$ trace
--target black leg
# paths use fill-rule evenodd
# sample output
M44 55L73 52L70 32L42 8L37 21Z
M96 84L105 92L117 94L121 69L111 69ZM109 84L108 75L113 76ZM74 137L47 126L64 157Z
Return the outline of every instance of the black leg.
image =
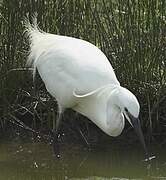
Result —
M57 158L60 158L60 132L59 134L60 126L60 122L62 118L63 109L59 106L59 109L58 114L56 120L56 126L53 122L54 126L53 124L53 133L52 131L53 135L53 149L54 153Z
M54 128L52 133L53 135L53 141L52 146L53 144L53 149L54 155L58 158L60 158L60 146L59 135L60 137L58 130L57 132Z

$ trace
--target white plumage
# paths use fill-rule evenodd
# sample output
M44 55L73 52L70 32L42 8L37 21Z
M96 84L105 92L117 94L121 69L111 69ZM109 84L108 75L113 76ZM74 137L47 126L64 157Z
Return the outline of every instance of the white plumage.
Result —
M40 31L35 22L32 26L30 23L26 23L26 29L28 33L30 41L30 52L28 64L34 66L34 75L36 68L45 84L47 91L54 97L55 97L59 105L62 109L71 108L87 117L91 120L101 129L110 136L116 136L120 134L124 127L124 114L133 127L137 126L140 132L136 133L143 138L142 132L138 121L138 126L133 123L138 118L140 109L139 104L135 96L130 91L125 88L121 87L119 82L116 77L111 65L104 53L92 44L84 40L63 36L51 34ZM141 141L145 147L144 140Z

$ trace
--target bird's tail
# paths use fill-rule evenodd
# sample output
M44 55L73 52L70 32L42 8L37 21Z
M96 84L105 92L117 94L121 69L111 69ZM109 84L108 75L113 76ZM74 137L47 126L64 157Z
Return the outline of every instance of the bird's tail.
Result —
M30 23L29 18L25 18L24 21L25 33L28 38L30 47L28 58L26 64L26 66L31 67L33 67L33 77L35 77L36 69L36 62L41 53L40 50L40 43L39 43L41 39L45 33L41 30L39 28L37 22L37 14L34 14L32 18L32 23Z

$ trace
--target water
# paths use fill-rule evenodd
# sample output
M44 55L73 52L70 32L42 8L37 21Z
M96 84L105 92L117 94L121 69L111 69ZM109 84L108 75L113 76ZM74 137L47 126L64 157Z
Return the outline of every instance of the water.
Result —
M131 148L118 145L101 145L96 147L90 151L83 146L75 144L68 144L64 143L61 148L61 159L56 159L52 151L51 146L43 143L19 143L12 142L8 143L0 143L0 180L64 180L68 180L66 179L75 180L121 180L119 179L125 180L132 179L136 180L147 179L152 179L157 180L159 179L166 180L166 161L165 150L162 148L153 148L157 156L156 160L153 160L151 165L148 164L142 161L143 157L142 151L139 151L140 147L135 148Z

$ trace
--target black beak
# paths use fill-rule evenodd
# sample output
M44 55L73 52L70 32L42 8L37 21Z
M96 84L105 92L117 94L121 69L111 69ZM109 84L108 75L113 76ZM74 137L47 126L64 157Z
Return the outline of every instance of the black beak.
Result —
M149 158L149 154L145 143L144 138L141 127L140 122L141 121L137 118L136 118L129 113L128 114L128 115L131 121L131 125L132 124L135 131L143 147L145 153L145 157L148 159Z
M145 152L145 157L148 158L148 153L147 148L145 143L144 138L141 127L140 122L140 120L135 118L136 119L133 119L131 120L135 131L137 135L138 136L141 143Z

